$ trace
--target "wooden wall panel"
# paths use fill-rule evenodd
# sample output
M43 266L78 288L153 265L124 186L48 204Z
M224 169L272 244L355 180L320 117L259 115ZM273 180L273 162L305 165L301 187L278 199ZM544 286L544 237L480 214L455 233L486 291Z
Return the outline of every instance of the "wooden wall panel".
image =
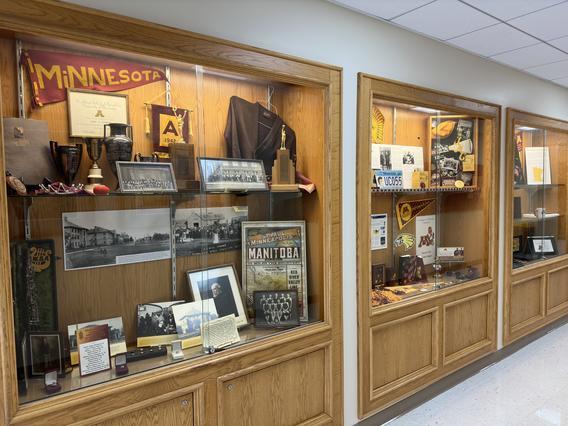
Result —
M512 331L514 331L540 319L545 316L544 303L545 279L543 274L538 276L522 279L513 283L512 288L510 312L510 320Z
M480 349L480 347L491 344L491 333L489 320L490 316L490 302L489 297L492 293L488 292L486 293L455 301L444 306L444 355L443 353L444 364L450 363Z
M18 117L17 87L16 70L17 65L16 58L16 50L15 41L12 39L4 38L0 38L0 72L2 76L1 92L2 96L2 117Z
M551 314L565 309L568 305L568 266L561 266L561 267L551 270L547 273L547 314Z
M325 414L326 410L325 396L328 391L328 383L326 370L326 349L322 349L243 375L230 378L221 378L218 387L219 426L260 425L288 426L296 425Z
M370 353L371 380L372 392L376 397L418 378L436 369L438 364L438 312L436 308L401 319L375 326L370 329L371 348Z
M136 426L145 424L148 425L157 425L161 424L175 426L193 426L195 417L193 402L193 393L185 395L137 410L97 424L97 426Z

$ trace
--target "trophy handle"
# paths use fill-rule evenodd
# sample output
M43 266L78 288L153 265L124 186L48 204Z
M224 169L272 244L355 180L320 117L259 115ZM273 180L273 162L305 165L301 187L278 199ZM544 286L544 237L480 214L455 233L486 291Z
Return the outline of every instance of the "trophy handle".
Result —
M155 152L153 153L152 154L152 158L154 162L159 162L159 157L157 153Z
M142 160L142 156L140 152L134 155L134 161L137 162L141 162Z
M56 150L58 146L58 144L56 141L50 140L49 142L50 146L50 150L53 161L57 164L57 159Z

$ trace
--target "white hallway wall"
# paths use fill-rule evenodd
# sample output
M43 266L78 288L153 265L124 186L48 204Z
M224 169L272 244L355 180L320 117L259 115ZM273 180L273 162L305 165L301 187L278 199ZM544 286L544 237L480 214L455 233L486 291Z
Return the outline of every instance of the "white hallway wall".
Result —
M322 0L86 0L67 0L74 3L222 38L330 64L343 67L343 258L344 368L345 425L357 423L357 392L356 373L357 369L356 266L356 218L355 205L357 72L364 72L448 92L568 120L568 90L525 74L387 24L347 10Z

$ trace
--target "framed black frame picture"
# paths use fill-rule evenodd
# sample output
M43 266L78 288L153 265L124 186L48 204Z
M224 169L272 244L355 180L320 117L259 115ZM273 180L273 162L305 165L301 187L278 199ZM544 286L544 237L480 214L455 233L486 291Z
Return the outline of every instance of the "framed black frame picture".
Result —
M58 331L52 332L32 332L28 334L29 366L29 370L30 376L42 376L47 372L56 369L59 375L64 375L64 370L63 355L62 336Z
M376 290L381 288L385 286L386 282L386 268L385 264L373 264L371 268L372 269L371 288Z
M174 193L178 191L173 167L171 163L148 162L140 162L116 161L117 177L119 184L119 191L127 193Z
M514 254L518 254L522 252L523 247L522 245L523 239L522 235L515 235L517 236L513 236L512 249L512 253Z
M551 256L558 255L558 251L556 242L556 238L553 236L527 236L527 251L536 258L536 257L540 256L551 255Z
M298 297L298 290L268 290L266 291L254 291L253 295L255 316L255 326L261 328L288 328L295 327L300 325Z
M237 192L268 191L268 186L264 166L262 160L226 158L198 157L198 160L202 190L206 192Z

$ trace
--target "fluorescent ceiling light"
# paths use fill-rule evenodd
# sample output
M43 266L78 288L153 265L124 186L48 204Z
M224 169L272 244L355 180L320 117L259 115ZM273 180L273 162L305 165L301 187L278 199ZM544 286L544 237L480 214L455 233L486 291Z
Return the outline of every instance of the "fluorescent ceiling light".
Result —
M527 126L520 126L516 127L516 130L525 131L535 131L539 130L539 129Z
M410 109L417 111L428 113L437 113L440 111L430 108L424 107L420 107L416 106L418 107L413 107Z

